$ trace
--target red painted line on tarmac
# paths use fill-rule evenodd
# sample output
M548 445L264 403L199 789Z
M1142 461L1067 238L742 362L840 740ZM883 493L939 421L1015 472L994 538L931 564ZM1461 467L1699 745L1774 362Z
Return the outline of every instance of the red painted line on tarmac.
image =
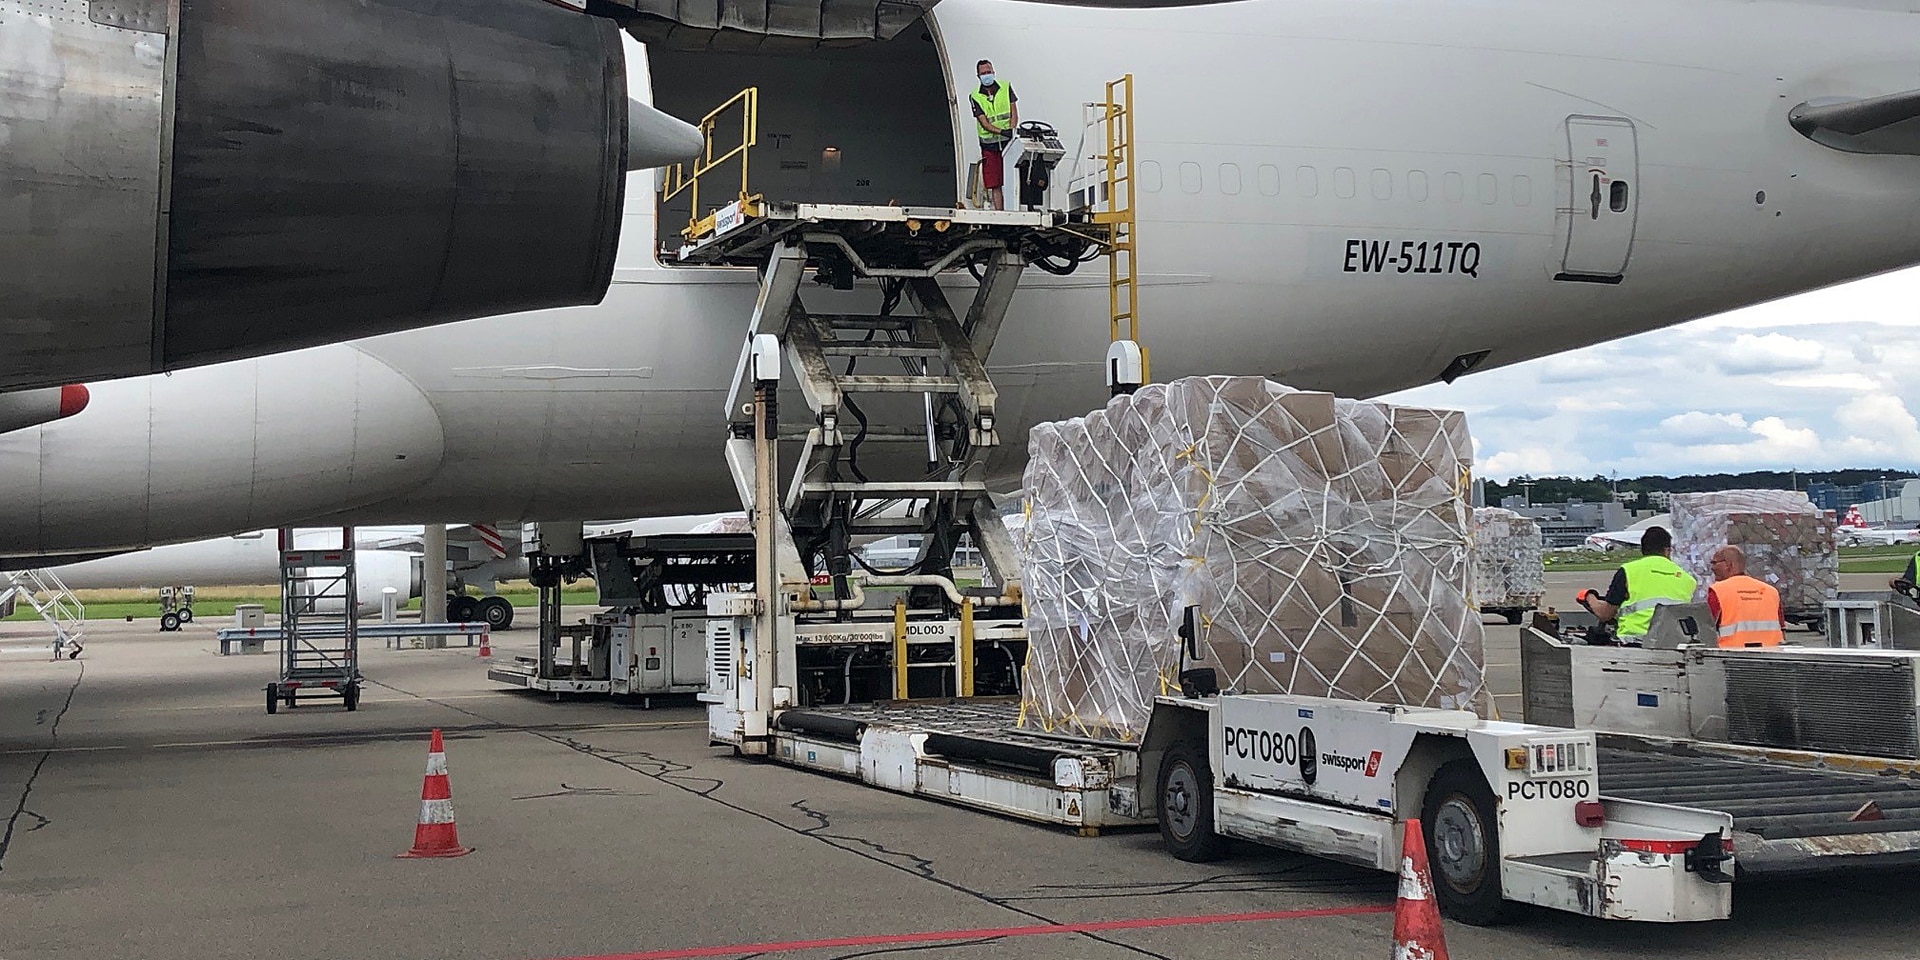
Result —
M1393 905L1347 907L1167 917L1151 917L1089 922L845 937L671 949L647 952L558 958L554 960L685 960L696 958L839 948L1099 932L1181 926L1274 921L1330 917L1385 914L1393 912Z

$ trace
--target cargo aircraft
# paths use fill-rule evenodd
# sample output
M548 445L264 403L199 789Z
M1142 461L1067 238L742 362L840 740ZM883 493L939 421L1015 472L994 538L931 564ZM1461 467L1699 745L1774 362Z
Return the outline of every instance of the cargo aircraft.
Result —
M627 43L625 99L669 117L696 118L748 85L759 89L759 142L750 155L752 190L774 200L954 206L977 151L969 98L980 58L1015 88L1022 118L1055 124L1070 149L1056 180L1065 185L1096 144L1081 134L1084 104L1120 73L1135 77L1140 318L1155 380L1197 374L1264 375L1295 386L1366 397L1526 360L1920 263L1920 13L1892 0L1603 0L1575 5L1516 0L1266 0L1148 9L1075 7L1000 0L941 0L884 39L855 43L722 42L726 31ZM625 185L608 293L596 304L512 313L140 377L87 382L91 400L78 414L0 436L0 555L85 555L295 523L534 522L737 509L722 454L724 404L757 290L753 269L678 266L671 255L690 211L656 202L654 174L633 173ZM1005 442L990 465L996 482L1017 488L1028 425L1084 412L1105 400L1108 281L1097 265L1064 276L1027 272L989 359ZM541 252L440 245L430 287L453 297ZM349 318L380 303L331 298L353 276L317 274L272 295ZM805 287L809 308L871 311L879 291ZM212 268L181 288L206 299L231 295ZM381 95L342 84L339 98Z

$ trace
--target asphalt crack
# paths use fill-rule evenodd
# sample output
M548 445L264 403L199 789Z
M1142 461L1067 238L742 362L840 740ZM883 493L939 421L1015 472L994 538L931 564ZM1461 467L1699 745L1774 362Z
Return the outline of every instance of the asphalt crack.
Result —
M832 824L824 815L804 809L799 811L814 821L814 826L803 828L718 795L726 783L725 779L691 774L692 766L645 751L603 751L586 742L522 725L509 724L446 701L409 691L380 681L368 680L370 684L441 707L509 731L524 733L660 782L793 834L819 842L841 852L861 858L1046 925L1064 925L1062 921L938 875L924 858L897 853L865 839L821 833ZM1087 931L1076 931L1074 935L1154 960L1175 960L1167 955ZM851 960L856 956L878 955L871 952L838 957L833 960ZM924 948L975 944L927 944ZM891 858L908 856L909 865ZM909 948L890 948L884 952L903 952Z
M26 809L39 777L57 745L59 724L71 706L85 673L86 665L82 660L73 682L59 711L53 716L49 732L48 749L42 752L24 786L14 810L7 820L4 834L0 834L0 872L4 872L6 859L22 818L31 816L35 822L24 832L33 832L52 824L52 819ZM35 725L44 724L47 711L41 710Z

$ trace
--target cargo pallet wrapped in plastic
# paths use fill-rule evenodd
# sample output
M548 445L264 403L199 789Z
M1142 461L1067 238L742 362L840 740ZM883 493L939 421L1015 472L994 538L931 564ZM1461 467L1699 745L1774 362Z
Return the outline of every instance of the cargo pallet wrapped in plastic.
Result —
M1473 511L1472 543L1473 585L1471 598L1482 611L1506 613L1513 620L1522 611L1537 608L1545 592L1543 544L1539 525L1535 520L1503 508L1478 508Z
M1713 580L1710 564L1712 553L1723 545L1739 546L1746 557L1748 575L1772 584L1780 593L1783 607L1791 614L1797 611L1810 617L1821 611L1827 598L1838 589L1840 576L1833 518L1810 502L1803 492L1774 490L1739 490L1714 493L1676 494L1671 497L1675 561L1698 580L1695 600L1702 603Z
M1339 399L1251 378L1208 377L1150 385L1082 418L1036 426L1030 433L1024 575L1030 643L1023 681L1022 724L1089 736L1134 739L1142 733L1154 696L1178 692L1183 656L1176 632L1189 604L1200 612L1199 658L1183 666L1214 668L1221 689L1242 693L1289 693L1485 712L1482 625L1468 598L1469 439L1462 414Z

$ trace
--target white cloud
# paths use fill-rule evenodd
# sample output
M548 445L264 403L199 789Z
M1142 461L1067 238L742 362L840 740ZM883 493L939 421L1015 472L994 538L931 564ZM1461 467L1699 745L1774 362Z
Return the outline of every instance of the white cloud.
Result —
M1822 391L1852 393L1879 392L1883 389L1882 383L1878 378L1857 372L1815 372L1768 378L1767 383L1771 387L1804 391Z
M1401 392L1388 400L1468 411L1480 475L1501 481L1519 475L1680 474L1761 469L1798 470L1804 475L1840 468L1920 469L1920 336L1920 267L1570 353Z
M1619 366L1603 353L1599 347L1540 359L1534 362L1540 365L1539 381L1547 383L1577 383L1604 380L1614 377L1619 373Z
M1578 454L1571 454L1564 448L1552 448L1545 446L1531 446L1518 449L1500 451L1486 458L1482 468L1482 474L1501 481L1519 475L1545 476L1562 475L1579 475L1585 473L1588 465Z
M1712 414L1699 411L1688 412L1668 417L1658 423L1657 434L1668 442L1685 445L1736 442L1750 434L1751 426L1741 414Z
M1920 424L1898 396L1883 394L1857 398L1835 410L1835 423L1849 434L1841 445L1850 453L1866 461L1874 457L1880 461L1911 462L1920 459Z
M1744 333L1737 336L1733 342L1715 356L1715 362L1721 371L1732 374L1770 373L1816 369L1822 365L1824 352L1820 342L1802 339L1775 332L1759 336Z

